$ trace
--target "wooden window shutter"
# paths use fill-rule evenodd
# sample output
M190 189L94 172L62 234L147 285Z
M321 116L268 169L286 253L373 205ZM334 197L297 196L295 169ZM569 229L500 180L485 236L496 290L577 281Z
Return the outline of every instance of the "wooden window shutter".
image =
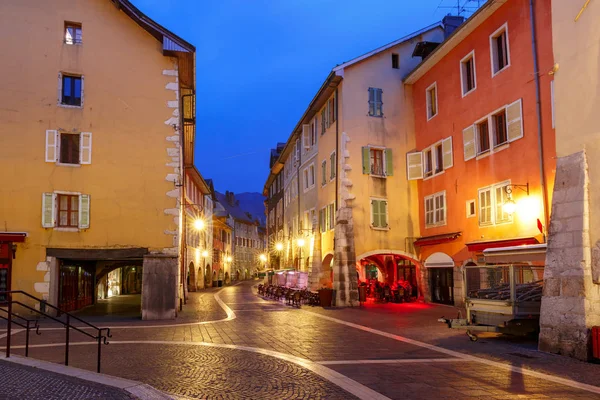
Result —
M91 164L92 142L92 132L82 132L80 135L80 164Z
M387 201L381 199L379 208L380 214L380 226L384 228L388 227L387 219L388 221L387 214Z
M56 196L54 193L43 193L42 204L42 226L45 228L53 228L55 225L55 218Z
M370 174L370 148L367 146L363 147L362 148L362 164L363 174Z
M408 180L412 180L423 179L423 152L415 152L413 153L407 153L407 172Z
M387 148L385 150L385 154L386 170L385 172L386 176L393 176L393 159L392 150L391 148Z
M302 127L302 131L303 145L305 149L309 149L310 147L310 140L311 136L310 129L310 125L308 124L304 124Z
M46 130L46 135L45 158L45 162L56 162L58 158L58 147L59 141L58 134L57 130Z
M368 101L369 105L369 115L375 115L375 89L373 88L369 88L369 97Z
M443 169L445 170L452 167L453 165L453 156L452 141L452 137L448 137L448 138L443 139L442 143L443 161Z
M371 200L372 218L372 226L375 227L380 227L380 216L379 205L380 201L378 200Z
M89 228L90 222L90 195L79 195L79 229L85 229Z
M331 124L330 117L330 101L328 100L326 104L326 111L325 115L326 123L326 127L329 128Z
M506 107L507 127L507 131L508 141L510 142L514 141L523 137L522 111L522 107L521 98Z
M474 125L472 125L463 130L464 157L464 160L467 161L473 158L475 158L476 154L475 139L475 132Z

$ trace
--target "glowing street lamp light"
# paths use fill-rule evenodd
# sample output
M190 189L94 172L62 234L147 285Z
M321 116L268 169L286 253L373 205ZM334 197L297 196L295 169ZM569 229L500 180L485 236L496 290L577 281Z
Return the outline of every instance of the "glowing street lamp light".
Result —
M227 256L225 260L227 263L231 263L232 262L232 258L231 256Z
M260 254L259 258L261 262L265 263L267 260L267 256L264 254Z
M517 206L515 202L512 198L509 198L503 205L502 207L504 212L510 215L512 215L516 210Z
M204 258L208 257L208 252L209 251L205 250L204 251L203 250L201 254Z
M300 247L304 247L305 243L305 240L303 238L299 238L297 241L297 245Z
M198 218L194 220L193 225L195 230L201 231L205 229L206 225L205 221L203 219L199 218Z
M283 243L279 242L278 241L275 245L275 249L278 251L282 251L284 247Z

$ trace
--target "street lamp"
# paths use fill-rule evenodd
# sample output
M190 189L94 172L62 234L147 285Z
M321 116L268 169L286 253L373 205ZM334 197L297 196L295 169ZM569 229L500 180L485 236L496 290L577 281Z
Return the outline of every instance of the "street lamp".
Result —
M515 187L520 189L527 193L529 197L529 183L525 184L526 185L520 184L511 184L507 185L504 189L507 195L507 199L503 205L502 208L504 212L512 216L512 215L516 210L517 206L515 202L512 197L513 188Z
M297 241L297 245L299 249L299 261L298 270L300 271L302 268L303 263L302 250L305 244L305 242L304 238L298 238Z
M261 262L265 263L267 260L267 256L264 254L260 254L259 258Z
M194 220L193 225L194 229L198 230L196 231L201 231L205 229L206 225L205 221L202 218L198 218Z
M284 247L283 243L279 242L278 241L275 245L275 249L280 252L281 251L282 251Z

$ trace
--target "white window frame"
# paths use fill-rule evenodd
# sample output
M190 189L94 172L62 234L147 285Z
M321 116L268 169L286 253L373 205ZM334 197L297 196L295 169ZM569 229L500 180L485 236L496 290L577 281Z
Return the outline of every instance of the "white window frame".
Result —
M65 72L62 71L58 73L58 96L57 105L58 107L76 109L82 109L84 106L84 87L85 83L84 75L80 74ZM81 77L81 103L79 106L75 105L62 104L62 98L63 76L65 75L75 77Z
M327 184L329 180L327 178L327 161L326 159L322 161L321 166L321 185L323 188Z
M443 226L447 225L447 205L446 190L438 192L429 195L424 197L425 223L425 228L429 228ZM443 207L440 208L436 207L436 199L441 196L443 196ZM432 223L428 224L427 221L427 214L432 212ZM437 217L437 212L442 210L443 214L443 220L439 220ZM427 208L427 204L429 200L431 200L433 209L429 210Z
M490 52L491 70L492 78L510 67L511 65L510 47L509 40L508 23L506 22L501 26L489 36L489 40L490 46L489 48ZM495 71L495 64L494 60L496 54L494 40L504 31L506 35L506 46L507 62L505 66L501 69Z
M88 196L88 202L90 201L90 195L79 192L64 191L56 190L52 192L47 192L52 194L54 199L53 202L53 208L52 212L53 218L53 226L47 226L44 228L49 228L56 231L69 232L78 232L89 229L90 223L91 217L90 219L91 214L89 209L90 205L88 204L88 225L83 227L81 226L82 210L82 196ZM78 196L79 205L78 210L78 227L59 227L58 224L59 216L60 218L59 212L58 195L65 195ZM44 213L45 209L42 209L42 213Z
M308 191L313 189L316 185L315 165L314 162L310 164L303 170L304 189L303 192L305 193ZM312 183L311 180L311 176L312 178Z
M426 88L426 111L427 121L431 120L433 118L439 113L438 102L437 81ZM431 105L431 100L429 94L429 93L433 88L435 91L435 114L432 114Z
M369 205L370 225L371 229L376 230L387 231L390 229L389 218L389 203L387 199L386 198L376 197L370 197L369 200ZM384 201L386 204L385 223L386 227L376 227L374 226L372 206L372 201Z
M481 218L481 192L490 191L490 205L491 209L490 216L490 222L482 223L480 218L478 222L480 227L494 226L501 225L510 224L514 222L514 218L510 214L506 220L499 220L497 215L497 211L498 207L502 207L503 204L502 200L500 200L501 204L500 205L496 196L496 190L499 188L511 185L511 180L506 180L478 189L477 208Z
M460 67L461 89L461 93L463 98L477 89L477 79L476 68L475 51L473 50L460 60ZM474 85L472 89L465 91L466 87L466 76L465 63L472 58L473 64L473 79Z
M385 172L386 168L386 147L380 146L376 146L368 145L369 151L369 175L382 178L386 178L387 176ZM381 151L382 155L382 168L383 174L377 174L373 173L373 169L371 163L371 151L373 150L377 150Z

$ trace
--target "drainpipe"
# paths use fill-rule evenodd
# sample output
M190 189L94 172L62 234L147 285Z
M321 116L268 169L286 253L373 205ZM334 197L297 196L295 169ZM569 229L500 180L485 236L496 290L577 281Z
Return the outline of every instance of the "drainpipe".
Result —
M300 166L302 162L302 151L298 152L297 176L297 217L298 229L300 229L301 207L300 201L301 191L300 193L301 185ZM301 270L302 262L300 256L299 257L298 270L299 271ZM302 142L303 138L300 136L299 141L300 149L302 149ZM293 250L293 240L294 239L290 238L291 242L291 247ZM299 256L300 255L301 249L299 248ZM296 152L299 149L295 149ZM293 251L292 254L293 256Z
M340 157L339 150L339 114L338 109L339 102L338 93L338 89L336 86L335 95L335 100L336 134L336 170L335 193L335 209L337 213L338 207L338 190L339 184L340 168L338 168L339 164Z
M536 91L536 111L537 119L538 141L539 161L541 184L543 202L544 224L544 233L543 231L544 242L546 242L546 234L548 227L549 218L548 211L548 198L546 186L546 178L544 164L543 139L542 134L542 122L540 92L540 82L537 49L537 37L535 25L535 20L534 1L530 0L531 39L532 41L532 51L534 67L534 76Z

